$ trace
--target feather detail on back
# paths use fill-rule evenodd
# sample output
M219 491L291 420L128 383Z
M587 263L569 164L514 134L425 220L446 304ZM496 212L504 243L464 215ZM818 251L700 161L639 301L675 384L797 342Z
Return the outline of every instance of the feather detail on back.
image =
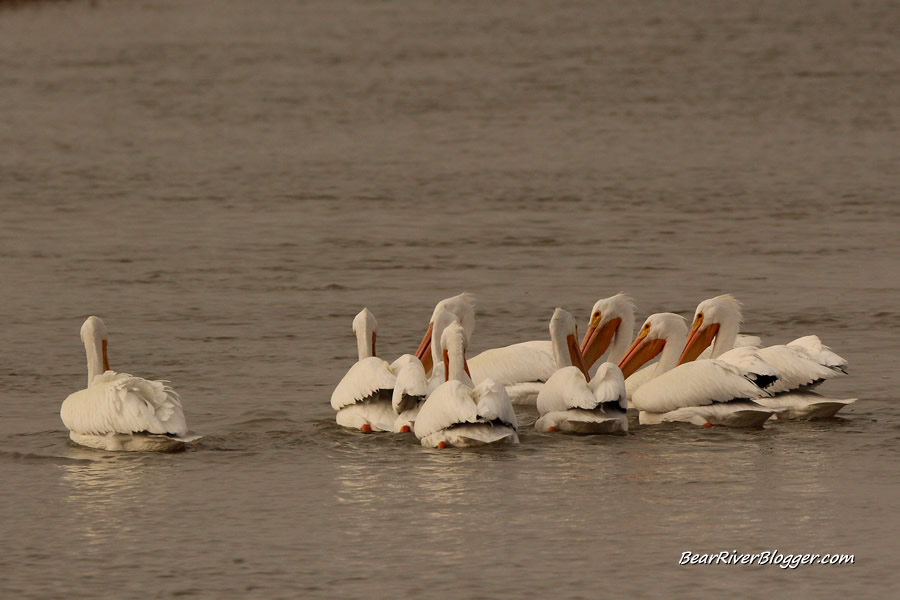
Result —
M557 371L544 386L538 396L537 408L540 415L573 409L593 410L606 403L614 403L624 411L627 407L624 376L619 368L611 363L603 363L589 384L578 367L565 367Z
M415 434L419 439L460 423L473 423L477 421L477 408L471 397L472 390L461 382L456 380L451 380L438 387L428 398L417 415L414 428Z
M359 361L351 367L336 387L331 398L331 405L336 410L367 399L379 393L380 390L393 390L396 379L387 362L377 357L370 357Z
M664 413L681 408L701 406L771 395L741 375L737 368L720 360L701 360L683 364L649 381L635 391L632 400L636 409L653 413Z
M427 382L425 373L422 363L412 355L403 355L408 356L413 360L406 360L396 372L397 373L392 396L392 406L398 414L411 409L426 398L427 392ZM400 359L393 364L399 364Z
M624 376L621 370L617 365L608 362L602 364L598 369L594 377L588 385L592 392L598 404L611 403L617 403L622 410L627 410L627 403L626 388Z
M164 381L148 380L123 373L108 371L94 377L91 387L72 394L64 401L60 412L63 422L70 431L80 434L136 433L142 432L183 436L188 432L179 395Z
M771 398L760 398L755 401L768 408L780 411L777 415L778 419L820 419L834 417L839 410L856 401L856 399L838 399L825 397L812 392L799 392L795 393L786 393L778 394Z
M504 386L493 380L487 379L476 386L472 392L472 398L475 402L479 418L489 422L498 421L515 429L518 428L517 418Z
M788 347L795 348L799 348L806 352L811 359L826 367L845 374L848 365L848 361L842 357L833 352L829 347L824 345L816 335L809 335L797 339L787 344Z
M504 387L497 382L486 380L473 389L458 380L450 380L439 387L429 396L417 415L414 426L415 435L421 439L443 430L465 424L479 424L487 426L497 421L516 430L517 419Z
M544 385L538 395L537 402L537 411L542 415L551 412L563 411L574 408L591 409L596 407L597 401L583 374L577 367L569 366L557 370Z
M487 379L492 379L503 386L526 382L547 381L557 368L550 341L530 341L499 348L487 350L469 359L468 364L474 383L478 384Z
M797 390L801 388L814 385L824 380L832 378L841 373L812 359L808 353L802 346L776 345L762 348L758 350L759 356L777 370L780 376L779 380L767 388L770 392L776 393Z
M755 347L746 346L744 347L736 347L720 355L719 359L737 368L743 376L761 388L767 388L776 382L780 376L779 372L771 365L763 360L759 355Z

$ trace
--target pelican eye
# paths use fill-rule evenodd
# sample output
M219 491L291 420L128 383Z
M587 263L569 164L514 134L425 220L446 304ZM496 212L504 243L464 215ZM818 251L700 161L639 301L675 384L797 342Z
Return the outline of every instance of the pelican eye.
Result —
M600 318L601 314L600 311L595 311L593 315L594 318Z
M703 319L703 313L701 312L696 315L696 319L701 320Z

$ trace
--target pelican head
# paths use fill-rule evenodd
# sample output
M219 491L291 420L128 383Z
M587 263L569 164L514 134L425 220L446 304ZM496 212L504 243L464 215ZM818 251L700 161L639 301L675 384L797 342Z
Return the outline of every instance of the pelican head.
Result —
M353 319L353 332L357 339L360 360L372 356L376 356L376 344L377 322L374 316L367 308L363 308Z
M456 296L442 300L436 305L427 329L415 353L416 357L423 361L423 366L426 364L432 341L432 334L439 312L443 310L455 315L469 338L474 334L476 298L472 293L462 293ZM426 373L430 371L430 366L426 366Z
M576 366L584 374L586 379L591 380L576 341L577 327L574 317L567 311L561 308L556 308L551 318L549 328L557 365L561 368L569 365ZM568 360L564 359L563 356L568 356Z
M713 359L733 345L742 321L741 305L739 301L730 294L726 294L702 301L697 307L687 341L680 357L679 364L694 360L716 339L717 345L713 352Z
M606 352L615 336L618 342L620 336L625 345L630 338L634 325L634 318L635 306L633 300L622 292L611 297L598 300L593 307L589 324L582 341L580 349L588 369Z
M687 334L687 326L684 318L674 313L657 313L647 318L635 339L619 364L623 374L627 378L643 365L668 348L669 352L660 357L660 367L666 370L675 366L676 355L671 353L673 348L676 353L681 348Z
M83 344L88 340L100 339L98 340L108 340L108 332L104 322L101 318L92 315L88 317L81 327L81 337Z
M88 387L96 376L110 370L107 347L108 343L108 334L106 326L102 319L96 316L89 316L81 327L80 336L86 351L88 362Z

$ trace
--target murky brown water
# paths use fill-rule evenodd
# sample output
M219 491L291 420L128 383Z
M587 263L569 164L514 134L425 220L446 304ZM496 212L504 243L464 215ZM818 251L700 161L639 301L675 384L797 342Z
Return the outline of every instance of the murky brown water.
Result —
M891 2L565 2L194 2L65 2L0 10L0 315L3 321L0 355L0 591L4 597L384 598L402 596L565 598L751 595L806 597L885 596L895 588L900 511L900 412L894 363L900 331L900 192L900 13ZM626 438L595 439L522 433L518 448L468 452L426 451L409 439L344 432L333 424L329 393L355 356L349 321L364 304L380 319L379 348L387 358L414 349L435 301L464 289L479 294L481 308L472 350L545 336L553 306L566 306L583 322L593 300L623 290L634 295L642 316L662 310L690 313L698 301L727 290L744 300L746 329L775 344L812 331L851 361L851 376L822 387L834 396L861 398L839 421L776 424L751 432L681 427L635 428ZM57 413L62 400L85 382L79 325L92 312L107 319L112 368L171 381L182 394L191 428L207 435L192 451L177 455L115 455L71 447ZM856 565L828 567L678 567L682 551L855 553Z

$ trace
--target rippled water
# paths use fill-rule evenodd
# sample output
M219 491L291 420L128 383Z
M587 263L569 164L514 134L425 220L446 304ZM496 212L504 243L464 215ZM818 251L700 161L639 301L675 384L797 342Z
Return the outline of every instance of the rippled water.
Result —
M560 598L751 595L804 597L885 596L894 588L900 516L900 422L894 365L900 324L898 126L900 115L900 15L889 2L632 3L438 2L132 2L0 4L0 315L3 319L0 353L0 589L5 597L371 597L422 596ZM415 348L436 300L466 289L480 296L473 350L546 336L553 306L566 306L583 322L594 299L625 290L636 298L640 316L663 310L689 313L702 298L731 291L745 303L745 328L773 344L814 332L851 362L851 376L822 386L830 395L861 398L838 419L816 423L775 423L759 431L635 426L627 437L592 438L537 434L523 426L521 447L475 451L427 451L408 438L346 432L334 425L329 393L356 356L349 321L364 304L379 317L379 349L388 358ZM106 318L112 368L171 381L183 396L190 427L207 437L178 455L116 455L71 446L57 413L64 397L85 385L85 361L77 330L88 313ZM758 552L775 548L785 553L855 553L856 565L829 567L678 567L681 552Z

